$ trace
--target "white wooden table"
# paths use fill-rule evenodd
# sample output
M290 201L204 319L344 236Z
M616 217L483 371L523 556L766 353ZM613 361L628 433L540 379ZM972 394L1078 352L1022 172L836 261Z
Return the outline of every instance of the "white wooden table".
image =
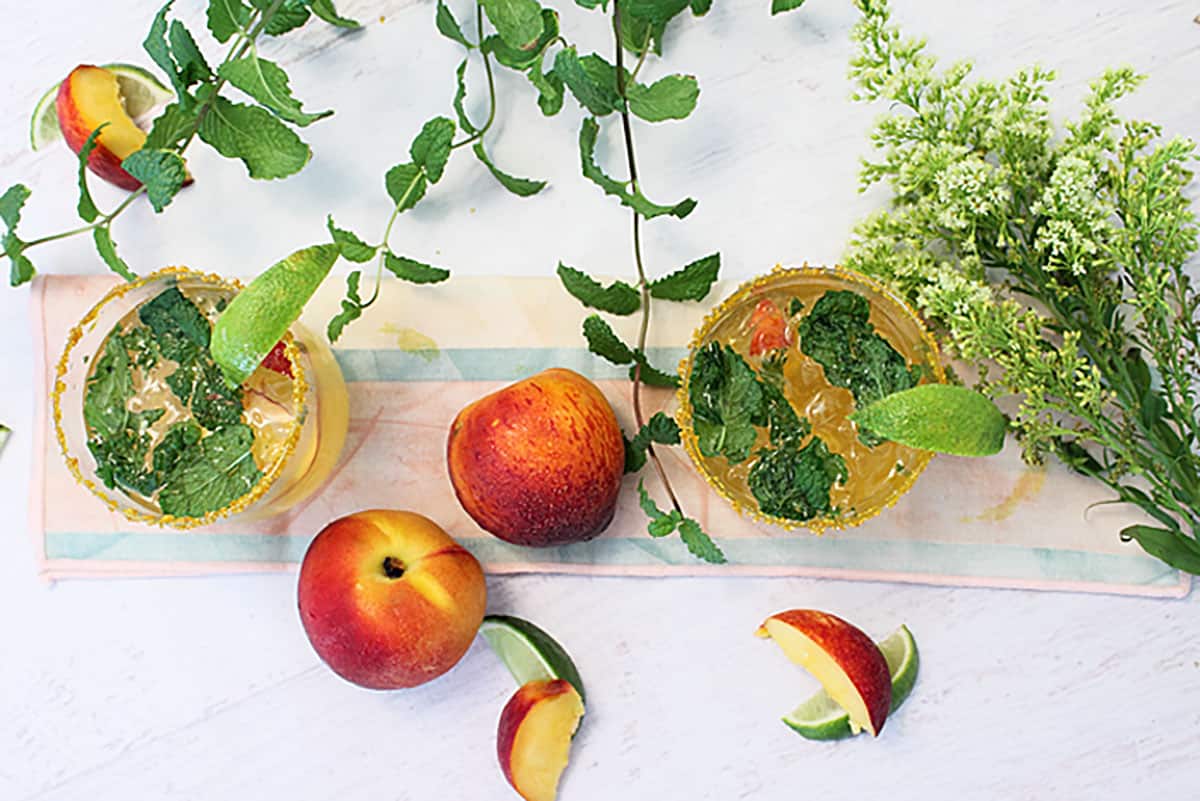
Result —
M1059 799L1195 797L1200 774L1200 647L1197 602L800 580L652 580L532 576L492 579L490 608L534 618L568 645L588 682L590 709L562 787L563 799L897 798ZM35 579L25 525L32 403L27 291L0 290L0 419L16 432L0 459L0 631L0 799L290 799L515 799L496 766L493 729L512 682L479 643L452 674L414 691L379 694L351 688L318 663L297 622L293 576L43 583ZM686 122L636 129L647 193L663 200L693 194L701 204L689 220L648 225L647 252L653 273L719 247L731 276L748 276L781 261L835 261L853 222L882 198L855 194L857 158L867 153L866 129L880 109L851 104L845 76L853 11L844 0L813 0L798 13L771 20L765 0L719 0L708 18L677 25L665 65L648 65L648 77L673 69L696 73L703 88L699 111ZM293 69L293 87L310 108L336 107L337 115L306 130L316 158L302 174L285 182L251 184L240 167L196 146L190 162L198 181L159 220L141 203L116 225L121 250L140 271L171 262L248 275L298 246L322 240L325 213L374 238L389 212L381 181L425 119L448 110L459 51L433 32L431 2L342 1L341 10L370 22L367 33L348 40L317 26L266 51ZM527 202L506 195L469 157L458 156L429 200L398 223L394 240L406 253L470 273L548 274L559 260L603 272L629 272L628 216L578 175L574 102L557 118L544 119L522 83L504 74L493 155L511 173L553 179L553 189ZM1089 79L1110 63L1128 62L1153 77L1124 108L1152 116L1171 133L1200 133L1200 3L896 0L898 19L945 57L971 57L993 78L1035 60L1060 70L1057 109L1071 111ZM27 152L26 115L43 89L80 62L136 61L156 0L5 2L0 29L0 185L22 180L35 189L22 225L27 233L56 231L72 219L74 163L65 151ZM911 700L878 741L812 744L790 733L777 719L816 685L751 632L767 613L796 605L834 610L880 637L903 621L915 632L923 652L922 677ZM87 242L44 247L30 255L47 272L100 270ZM564 32L584 48L612 51L605 22L571 6L563 8ZM203 30L200 0L178 0L178 14Z

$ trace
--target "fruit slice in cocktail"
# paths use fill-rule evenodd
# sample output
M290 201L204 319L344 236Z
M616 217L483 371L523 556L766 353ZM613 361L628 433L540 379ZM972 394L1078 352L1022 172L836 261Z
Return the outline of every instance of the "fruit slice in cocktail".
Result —
M217 277L178 268L169 268L110 291L71 332L57 369L52 401L57 435L69 469L84 486L130 519L184 528L205 524L229 515L264 517L283 512L310 495L331 474L346 436L348 403L344 381L327 344L295 324L266 358L241 384L230 385L210 353L213 324L240 287Z

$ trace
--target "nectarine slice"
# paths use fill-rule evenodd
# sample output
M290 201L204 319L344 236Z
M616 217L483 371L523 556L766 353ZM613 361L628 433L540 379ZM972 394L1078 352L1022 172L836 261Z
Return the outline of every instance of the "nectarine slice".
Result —
M500 717L497 736L497 753L503 771L511 786L527 801L551 801L555 799L560 778L567 765L571 740L584 712L582 699L571 684L563 679L528 682L519 688L506 705Z
M121 167L123 159L142 148L147 136L134 122L121 102L118 81L115 74L105 68L89 65L80 65L73 70L59 87L56 102L57 117L64 137L73 152L79 153L91 132L103 124L108 123L98 137L96 147L88 158L88 166L95 173L111 183L131 191L140 188L141 183Z

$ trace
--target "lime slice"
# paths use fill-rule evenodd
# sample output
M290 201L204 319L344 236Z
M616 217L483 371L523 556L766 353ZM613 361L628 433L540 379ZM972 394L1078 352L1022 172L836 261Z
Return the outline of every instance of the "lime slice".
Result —
M884 438L915 448L962 456L982 456L994 454L1002 449L1008 425L1007 419L991 400L977 392L960 386L941 384L924 384L886 396L851 415L858 427Z
M583 683L575 666L568 654L549 634L528 621L515 617L500 615L488 615L483 620L479 632L509 670L519 685L538 680L564 679L574 687L583 699L584 695Z
M149 71L139 66L123 63L111 63L102 66L113 73L117 79L121 101L126 112L143 129L148 128L151 121L148 117L160 107L170 101L174 96L171 90L165 86ZM32 149L36 151L51 143L61 139L62 135L57 116L56 103L59 84L56 84L45 91L35 106L30 123L30 141Z
M213 357L230 384L241 385L273 349L299 315L338 257L338 245L328 244L309 247L295 252L266 270L235 296L218 318L213 329L210 348Z
M820 690L783 718L783 722L804 737L814 740L834 740L847 738L859 733L852 730L848 714L824 690ZM910 631L903 625L878 645L888 665L892 683L891 712L895 712L911 693L919 670L919 652Z

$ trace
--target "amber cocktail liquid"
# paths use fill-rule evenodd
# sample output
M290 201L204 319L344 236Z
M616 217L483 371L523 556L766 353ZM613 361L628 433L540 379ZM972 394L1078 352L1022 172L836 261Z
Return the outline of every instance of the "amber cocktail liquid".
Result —
M55 422L68 466L79 480L112 507L134 520L182 527L200 525L228 515L258 518L281 513L310 495L328 478L339 456L347 431L348 403L343 377L327 345L297 324L241 386L228 386L208 350L213 322L239 288L216 277L173 268L113 289L72 331L59 367L53 399Z

